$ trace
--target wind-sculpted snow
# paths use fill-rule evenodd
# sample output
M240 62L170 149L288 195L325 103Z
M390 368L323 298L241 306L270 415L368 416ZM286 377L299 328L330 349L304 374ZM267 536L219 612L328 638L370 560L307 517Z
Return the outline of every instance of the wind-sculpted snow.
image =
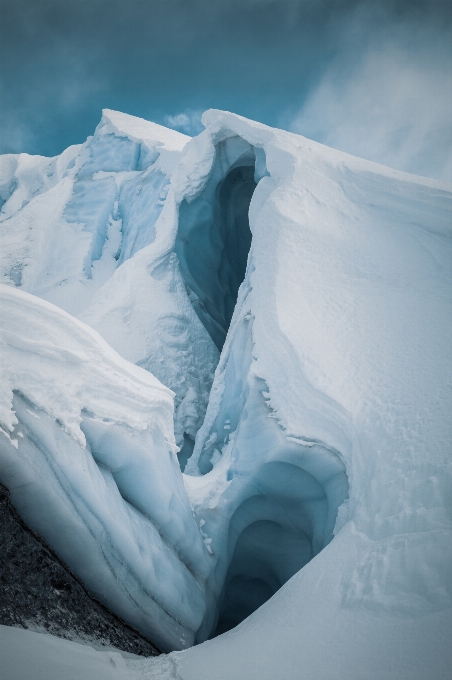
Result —
M202 530L217 561L211 587L217 595L217 606L208 613L200 634L219 633L234 627L266 601L287 581L329 543L332 538L338 509L347 498L348 486L344 465L335 451L329 450L319 442L287 440L267 404L267 385L253 372L252 345L252 319L244 300L244 313L231 332L231 340L220 364L214 385L222 394L217 408L209 410L205 425L200 433L188 470L196 472L197 453L201 450L198 466L201 471L210 473L200 477L186 477L186 484L196 516L201 518Z
M103 182L96 207L82 186L71 219L83 213L86 225L103 223L112 179L121 185L122 236L115 243L123 254L78 315L126 359L148 370L175 392L175 434L184 475L180 475L174 462L145 475L146 450L165 449L149 419L152 434L123 444L128 427L142 432L135 421L102 415L83 403L82 425L95 467L128 509L150 518L164 536L168 557L164 580L152 591L169 618L149 610L136 624L144 632L159 629L166 650L217 637L165 660L148 662L169 678L174 669L183 680L372 678L381 679L446 678L449 671L452 599L450 415L451 411L451 189L447 184L399 173L222 111L204 114L205 131L185 146L165 188L156 173L148 181L154 188L143 198L134 188L143 169L132 170L142 123L127 122L133 132L118 134L120 114L110 114L94 158L121 157L122 166L92 166L89 186ZM50 401L42 405L37 380L31 395L16 385L18 421L28 423L27 409L43 408L50 423L42 429L66 437ZM150 563L161 555L150 529L130 531L123 540L143 546ZM96 245L85 230L84 266ZM62 211L72 209L68 198L60 193ZM129 446L134 463L123 467ZM177 509L164 499L173 492ZM109 593L111 607L121 599ZM166 423L160 434L170 441ZM160 485L154 500L146 496Z
M214 381L208 411L186 471L196 475L186 484L212 549L219 557L217 574L227 569L220 608L219 631L229 627L255 606L267 598L288 576L328 543L337 512L334 540L235 632L186 653L177 660L181 678L299 678L301 668L310 679L332 677L412 678L445 677L450 663L451 597L451 471L450 448L451 376L450 346L451 328L451 193L448 185L395 172L325 148L308 140L251 123L230 114L209 111L203 118L208 130L189 144L173 179L193 201L193 190L183 176L196 178L199 195L212 162L212 147L235 135L265 152L266 170L252 197L249 216L253 236L247 272ZM344 470L349 482L349 499L340 505L347 491ZM296 522L288 509L295 498Z

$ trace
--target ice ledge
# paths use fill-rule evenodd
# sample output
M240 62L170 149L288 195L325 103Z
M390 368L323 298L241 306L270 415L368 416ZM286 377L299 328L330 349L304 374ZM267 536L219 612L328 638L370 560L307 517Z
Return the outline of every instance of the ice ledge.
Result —
M114 134L127 137L134 142L145 142L147 146L162 146L164 149L172 151L181 151L190 139L190 137L179 132L135 116L107 109L103 109L102 118L96 131L105 134Z

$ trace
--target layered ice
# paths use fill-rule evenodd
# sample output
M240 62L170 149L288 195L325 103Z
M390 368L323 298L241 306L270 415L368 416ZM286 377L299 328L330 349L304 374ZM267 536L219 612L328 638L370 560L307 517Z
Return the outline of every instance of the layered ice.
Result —
M79 310L78 330L93 326L122 357L148 370L175 393L174 431L184 474L180 474L171 448L172 424L155 429L152 408L144 435L131 411L119 418L76 401L77 427L65 434L66 420L39 399L38 381L28 393L14 383L17 424L8 420L9 436L18 441L10 427L30 427L26 408L40 415L44 431L87 443L93 464L110 490L159 530L168 551L166 577L151 589L168 618L150 608L134 624L149 635L159 628L165 650L215 638L163 661L150 662L169 679L176 671L183 680L250 678L405 678L446 677L450 666L451 592L451 465L450 454L451 370L451 188L446 184L397 172L225 112L209 111L204 116L205 131L187 143L165 175L171 178L156 200L160 174L153 175L147 195L133 189L144 178L135 146L143 128L127 118L128 135L117 133L121 114L110 114L91 158L121 157L121 166L102 160L89 167L87 186L100 185L99 193L83 188L60 201L68 226L80 215L93 234L101 235L112 178L120 190L122 230L114 267ZM113 539L139 545L150 563L160 555L159 544L147 527ZM84 277L97 245L91 236L83 257ZM150 450L166 451L153 467L146 456ZM112 589L106 599L113 608L121 598ZM73 498L72 480L62 493ZM97 391L96 382L87 382L86 392ZM8 281L26 288L27 278ZM129 563L142 563L131 549ZM112 394L118 394L117 379L112 376ZM134 377L150 374L131 367ZM60 350L54 362L65 364ZM66 394L66 382L54 396ZM19 240L10 252L21 253Z
M189 506L176 455L172 416L172 393L150 374L119 357L97 333L53 305L21 291L3 286L1 301L3 374L1 400L0 476L11 492L11 500L24 521L46 541L98 599L164 649L183 648L192 643L205 611L204 584L208 569L208 555Z

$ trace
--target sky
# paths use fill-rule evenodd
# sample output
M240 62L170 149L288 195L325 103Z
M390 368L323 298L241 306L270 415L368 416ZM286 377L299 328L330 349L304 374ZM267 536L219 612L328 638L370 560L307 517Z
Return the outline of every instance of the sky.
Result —
M104 107L127 112L194 135L201 131L200 113L209 108L225 109L273 126L293 131L347 152L406 171L452 181L452 2L439 0L0 0L1 135L0 152L53 155L93 134Z

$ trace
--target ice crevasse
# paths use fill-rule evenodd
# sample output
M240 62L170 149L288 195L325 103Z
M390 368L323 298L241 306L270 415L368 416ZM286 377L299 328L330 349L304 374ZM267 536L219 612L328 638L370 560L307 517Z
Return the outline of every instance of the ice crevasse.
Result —
M451 378L451 185L397 172L225 112L209 111L202 117L206 130L192 140L132 117L106 111L93 139L53 160L9 157L4 162L4 235L2 315L5 377L2 388L0 477L23 519L46 539L99 599L166 651L189 649L152 662L174 670L184 680L209 678L446 678L450 667L451 595L451 469L450 446Z

